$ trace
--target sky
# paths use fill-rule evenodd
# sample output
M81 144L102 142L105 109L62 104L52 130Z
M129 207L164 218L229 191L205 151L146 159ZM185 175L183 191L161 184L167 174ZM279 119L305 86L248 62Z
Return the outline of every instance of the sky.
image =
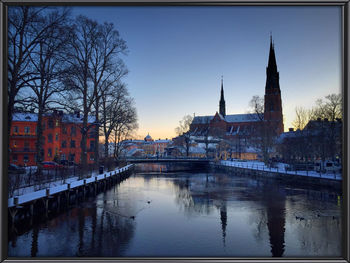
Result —
M264 95L271 32L273 38L280 81L285 130L292 126L296 105L311 109L317 98L322 98L329 94L341 92L341 8L334 6L304 7L270 7L266 6L254 7L231 6L173 7L104 7L73 7L73 15L84 15L99 22L112 22L128 45L128 54L122 57L130 72L124 79L137 108L139 128L136 133L141 139L149 133L155 140L176 137L175 130L184 115L214 115L219 109L221 75L223 76L226 107L226 114L248 113L250 99L255 95Z

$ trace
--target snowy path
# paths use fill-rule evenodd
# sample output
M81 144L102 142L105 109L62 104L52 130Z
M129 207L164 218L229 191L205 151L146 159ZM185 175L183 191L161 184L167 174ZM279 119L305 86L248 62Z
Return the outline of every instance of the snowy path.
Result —
M278 163L277 168L271 168L267 166L262 162L256 161L220 161L220 165L234 167L245 168L255 170L259 170L273 172L293 175L302 176L313 177L329 179L336 180L342 180L342 177L340 173L324 173L320 174L319 172L313 171L287 171L285 168L286 164L280 163Z
M99 181L109 177L115 174L118 174L127 170L133 166L132 164L120 168L113 171L98 175L95 175L89 178L86 178L81 180L77 180L77 178L71 178L64 184L59 185L59 182L54 183L52 186L42 190L34 191L34 187L27 189L28 193L14 197L8 199L8 207L12 207L15 206L14 201L15 198L18 198L18 205L22 204L38 199L42 198L48 195L55 194L62 192L67 190L70 184L70 190L80 186L84 185L84 180L86 184L88 184L95 181ZM29 192L31 188L33 192Z

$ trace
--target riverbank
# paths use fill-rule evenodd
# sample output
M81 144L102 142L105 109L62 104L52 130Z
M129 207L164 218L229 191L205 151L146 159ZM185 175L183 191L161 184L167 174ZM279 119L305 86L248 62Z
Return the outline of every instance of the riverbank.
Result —
M220 161L212 164L215 169L223 170L229 172L234 172L238 173L242 175L253 176L261 176L273 178L283 181L287 183L300 184L306 184L318 186L323 186L335 188L341 191L342 185L342 179L341 174L324 174L318 173L314 171L289 171L285 170L284 166L279 165L275 168L267 167L263 162L259 162L227 161Z
M59 210L63 204L69 205L71 201L78 201L79 197L85 198L87 195L94 194L105 189L110 186L120 182L128 177L129 173L128 172L135 166L132 164L128 165L110 172L105 173L80 180L74 180L68 183L50 187L42 190L31 192L8 199L8 204L9 214L11 217L11 222L13 223L17 220L33 216L39 212L43 212L47 215L50 210ZM40 200L43 202L38 202Z

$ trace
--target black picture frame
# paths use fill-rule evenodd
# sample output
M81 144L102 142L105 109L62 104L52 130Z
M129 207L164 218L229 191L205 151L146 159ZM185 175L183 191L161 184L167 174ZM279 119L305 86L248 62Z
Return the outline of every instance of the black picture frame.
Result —
M0 0L0 11L1 15L0 28L0 34L1 38L0 45L1 54L0 75L1 82L0 97L2 105L0 119L0 138L1 153L0 164L1 168L0 205L1 212L0 223L0 262L7 262L97 262L209 262L243 262L247 263L262 262L307 262L311 263L324 262L336 263L345 262L350 262L349 239L349 206L350 202L349 197L349 171L350 157L349 153L350 147L350 135L348 126L350 121L349 102L350 98L349 91L349 61L350 57L349 52L349 32L350 24L349 17L350 9L349 0L292 0L288 1L276 0L249 0L245 1L239 0L212 0L208 1L204 0L194 0L187 2L179 0L155 0L151 1L145 0L104 0L100 2L93 0L76 0L72 2L68 0L54 0L36 1L24 0L20 1L12 0ZM340 6L342 11L342 90L344 107L343 136L343 192L342 225L343 234L342 241L342 256L338 258L324 258L320 259L314 258L203 258L111 258L21 258L8 258L7 254L8 246L7 227L8 223L7 190L7 167L8 159L6 146L7 118L7 51L6 49L7 7L13 5L44 5L71 5L80 6L95 5L144 6L218 6L326 6Z

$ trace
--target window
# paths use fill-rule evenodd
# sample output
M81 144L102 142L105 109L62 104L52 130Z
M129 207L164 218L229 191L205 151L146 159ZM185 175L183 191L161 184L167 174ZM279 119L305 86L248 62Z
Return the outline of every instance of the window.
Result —
M48 157L52 157L52 149L50 147L48 150Z
M90 160L93 161L94 159L94 154L90 154Z
M67 134L67 130L66 126L63 126L62 128L62 132L63 134Z
M29 151L29 143L30 142L26 141L24 143L24 151Z
M67 142L66 141L62 141L62 148L66 148L67 146Z
M48 128L54 128L54 123L52 119L49 119L48 122Z
M29 161L29 157L26 153L23 158L23 160L25 163Z
M27 126L24 128L24 132L27 134L31 133L30 132L30 127Z
M75 154L69 154L69 161L75 161Z
M12 158L13 163L14 162L17 162L18 158L17 154L14 154Z
M88 133L88 138L95 138L95 136L96 132L94 131Z
M55 138L56 141L60 140L59 139L59 135L60 134L56 133Z
M61 160L66 160L66 155L65 154L61 154Z
M59 120L56 120L55 122L55 126L58 127L59 125Z
M52 143L53 142L53 138L52 134L48 134L48 143Z
M71 148L75 148L75 140L71 140L70 146Z
M14 126L13 128L13 132L16 133L20 132L19 131L18 126Z
M13 141L13 146L16 147L17 147L17 142L15 141Z
M90 150L93 150L95 146L95 141L90 141Z
M71 135L74 136L76 135L76 127L72 126L71 129Z

